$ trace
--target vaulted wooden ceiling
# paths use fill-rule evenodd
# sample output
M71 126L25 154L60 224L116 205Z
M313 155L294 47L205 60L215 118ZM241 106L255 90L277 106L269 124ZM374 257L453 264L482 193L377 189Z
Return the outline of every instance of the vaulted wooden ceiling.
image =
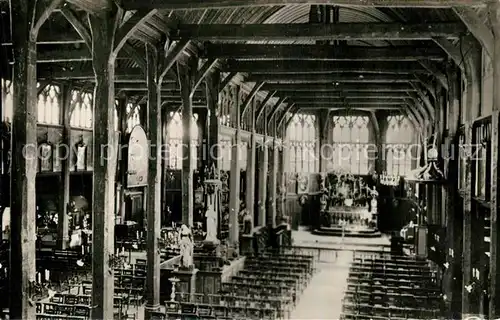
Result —
M238 79L246 89L258 91L261 97L277 107L301 109L329 109L348 108L372 111L379 109L402 109L415 119L433 117L433 83L445 84L446 65L451 60L444 48L460 48L477 32L478 20L489 31L485 12L487 1L455 0L315 0L120 0L118 5L125 11L116 37L119 44L123 44L116 63L116 89L140 100L146 95L146 83L144 71L144 43L150 43L169 48L180 43L184 55L197 55L200 59L199 69L202 75L217 69L223 73L225 79ZM91 53L88 45L90 36L87 15L109 9L112 3L106 0L69 0L54 12L42 28L38 40L38 78L44 81L72 81L77 84L91 85L94 77L91 62ZM0 0L1 18L2 61L12 61L8 0ZM164 101L180 104L179 86L175 71L170 71L163 86ZM194 104L205 104L204 86L199 86L194 98ZM8 73L10 68L3 63L1 72Z

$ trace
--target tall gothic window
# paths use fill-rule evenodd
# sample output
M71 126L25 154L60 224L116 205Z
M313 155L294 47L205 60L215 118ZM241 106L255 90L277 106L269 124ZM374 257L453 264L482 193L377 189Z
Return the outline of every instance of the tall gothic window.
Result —
M168 162L171 169L182 169L183 151L183 135L182 116L181 112L170 112L170 120L167 126L168 155L169 157ZM197 150L199 139L199 129L197 124L198 114L193 114L191 129L191 135L192 139L191 148L191 168L195 168L197 161Z
M38 96L37 110L38 112L38 122L46 124L60 124L60 112L61 108L60 93L60 87L55 85L47 85Z
M387 174L403 176L407 174L412 170L413 148L411 147L414 140L414 130L408 118L402 115L392 115L387 118L386 147L385 145L386 165Z
M87 128L92 128L93 122L93 96L91 93L74 90L72 92L72 98L71 102L73 111L71 115L70 124L72 127Z
M333 116L333 143L331 147L332 151L331 157L332 167L335 169L340 169L348 171L354 174L367 174L369 171L370 161L368 154L370 146L369 141L369 116Z
M2 108L3 106L2 114L3 120L10 122L12 122L13 112L13 85L11 81L2 79L1 81L2 89Z
M315 153L317 140L316 119L316 115L302 114L295 114L291 120L287 130L287 139L289 144L290 166L290 172L315 172L317 165L317 158Z
M225 137L221 137L219 141L219 154L221 170L228 171L230 171L231 167L232 153L232 142L231 138Z
M141 124L140 117L140 106L138 105L134 106L133 104L129 103L126 108L127 120L127 132L131 132L134 127Z

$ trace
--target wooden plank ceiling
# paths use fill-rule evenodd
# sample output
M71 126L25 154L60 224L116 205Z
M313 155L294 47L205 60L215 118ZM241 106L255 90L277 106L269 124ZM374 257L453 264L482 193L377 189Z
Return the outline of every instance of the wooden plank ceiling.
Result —
M436 43L436 39L454 44L469 32L461 16L465 9L469 13L480 12L487 1L453 0L359 0L355 6L348 5L353 1L260 0L122 0L121 5L126 10L117 37L117 44L123 46L118 55L116 73L116 89L142 101L146 95L146 81L142 66L144 62L144 42L154 43L172 45L177 41L188 41L183 54L197 54L201 58L199 74L204 75L216 69L220 70L224 76L240 74L245 89L250 90L258 84L261 101L266 95L271 105L284 100L283 108L292 104L301 109L328 108L332 109L349 108L366 110L407 108L416 109L433 95L427 90L444 72L448 56ZM70 0L53 13L41 30L38 42L38 78L45 81L72 81L83 86L91 86L93 79L87 14L107 9L109 2L93 0ZM181 104L179 87L174 70L165 79L163 100L175 104ZM2 32L2 60L12 62L10 32ZM1 29L8 31L10 26L8 2L1 0ZM194 105L205 105L204 85L200 85L194 96Z

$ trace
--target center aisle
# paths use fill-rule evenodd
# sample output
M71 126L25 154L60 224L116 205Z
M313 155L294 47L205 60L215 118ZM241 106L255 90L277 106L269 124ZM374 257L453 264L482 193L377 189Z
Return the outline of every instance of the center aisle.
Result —
M343 293L347 285L347 281L349 270L353 255L352 251L339 251L336 263L319 263L317 266L317 272L302 295L300 300L297 306L291 315L291 319L297 320L302 319L339 319L342 309L342 303Z

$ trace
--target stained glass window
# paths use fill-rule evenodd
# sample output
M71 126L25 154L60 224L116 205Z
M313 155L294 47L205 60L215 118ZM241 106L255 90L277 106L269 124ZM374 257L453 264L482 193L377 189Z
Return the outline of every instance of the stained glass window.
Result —
M287 136L290 160L290 172L315 172L317 165L316 146L317 140L316 117L315 115L305 114L300 114L298 113L293 116L287 129Z
M386 160L386 170L389 175L395 175L404 176L411 171L414 161L412 161L417 155L413 154L414 150L412 142L415 142L413 126L408 118L402 115L392 115L387 118L387 124L385 152Z
M173 169L182 169L183 151L183 135L182 116L181 112L170 112L170 120L167 127L168 160L169 167ZM191 135L192 139L191 146L191 167L194 168L197 162L197 150L199 139L199 130L197 122L198 114L193 114L193 117L191 127Z
M331 163L330 167L348 171L354 174L368 174L370 166L370 158L368 154L371 147L369 143L370 134L369 127L369 116L333 116L333 127L332 134L333 136L331 148Z
M60 124L60 112L61 108L60 93L60 87L55 85L47 85L38 96L37 110L38 114L38 122L46 124Z
M87 128L92 128L93 124L93 98L92 93L73 90L72 95L71 105L73 110L71 115L70 124L72 127Z

